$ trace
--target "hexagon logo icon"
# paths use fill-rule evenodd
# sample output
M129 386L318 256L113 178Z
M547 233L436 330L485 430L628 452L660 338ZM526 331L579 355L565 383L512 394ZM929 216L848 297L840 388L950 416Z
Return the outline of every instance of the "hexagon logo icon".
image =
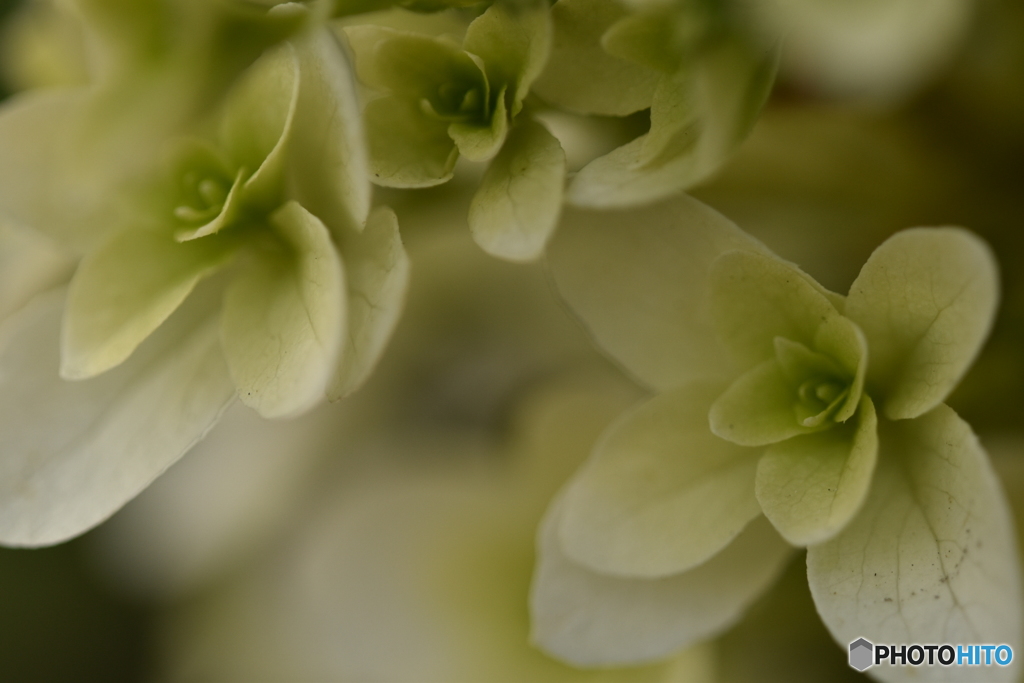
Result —
M849 665L853 668L862 672L873 665L873 644L869 641L863 638L859 638L849 644Z

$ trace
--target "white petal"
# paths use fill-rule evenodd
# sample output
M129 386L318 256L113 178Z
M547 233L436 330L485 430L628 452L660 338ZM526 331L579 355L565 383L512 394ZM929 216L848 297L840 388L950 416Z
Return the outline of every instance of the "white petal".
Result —
M354 80L341 47L329 31L324 28L305 37L295 45L300 65L300 89L289 147L290 197L319 218L335 235L345 227L360 228L365 222L370 210L371 188L369 181L369 166L359 104L356 96Z
M763 517L756 520L725 549L703 565L683 573L659 579L624 579L590 571L563 556L558 540L560 505L556 500L542 524L538 540L538 561L530 596L534 643L554 656L578 666L599 666L633 664L659 659L693 643L714 636L735 623L754 599L767 589L781 571L791 551Z
M68 154L72 139L71 130L76 127L86 96L84 89L59 89L23 94L6 101L0 107L0 216L13 223L42 231L74 249L83 249L94 235L94 224L84 225L84 219L94 217L101 198L90 193L81 194L84 183L69 178Z
M381 357L398 322L403 308L410 274L410 264L402 243L397 219L393 211L386 207L378 207L371 214L362 233L349 233L341 247L347 276L347 316L348 334L345 340L340 364L327 395L332 400L337 400L357 390L367 378Z
M710 266L717 256L732 249L768 253L765 247L709 207L685 195L643 209L595 211L566 208L561 223L548 249L549 264L559 291L603 349L642 382L659 389L670 389L695 378L730 379L736 374L726 351L717 340L710 302Z
M723 386L690 384L656 397L622 416L603 434L591 457L565 490L560 535L563 551L571 560L596 571L617 576L655 578L676 574L704 562L727 546L760 511L754 490L755 473L761 450L740 447L714 435L708 426L708 409Z
M883 424L876 476L864 508L836 538L808 549L808 579L817 607L833 636L843 647L860 636L876 643L1008 644L1019 653L1021 645L1022 615L1019 560L1009 508L986 456L969 426L944 404L914 420ZM877 667L871 673L885 681L921 680L1013 681L1016 667Z
M76 382L60 380L58 338L64 295L59 291L43 295L8 319L0 329L0 447L5 455L0 462L0 542L9 545L36 546L60 542L83 532L107 518L195 444L217 420L234 393L218 343L216 326L207 306L191 306L177 313L128 361L98 378Z

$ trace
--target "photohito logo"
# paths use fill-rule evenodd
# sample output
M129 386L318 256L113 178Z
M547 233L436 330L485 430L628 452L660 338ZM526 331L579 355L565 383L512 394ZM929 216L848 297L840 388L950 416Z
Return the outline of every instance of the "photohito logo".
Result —
M980 644L958 645L944 644L876 645L864 638L858 638L849 644L849 666L862 672L873 666L885 664L892 666L993 666L1008 666L1013 660L1013 649L1007 645Z

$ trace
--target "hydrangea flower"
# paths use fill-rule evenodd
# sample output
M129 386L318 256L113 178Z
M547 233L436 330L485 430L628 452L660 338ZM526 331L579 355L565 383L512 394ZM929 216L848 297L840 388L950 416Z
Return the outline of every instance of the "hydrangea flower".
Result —
M164 168L154 176L86 198L98 213L73 220L83 186L99 192L86 177L78 187L37 181L49 177L74 180L60 124L74 122L89 94L80 90L31 93L6 105L0 115L0 157L3 161L0 209L59 240L66 235L85 252L67 288L41 294L3 322L0 347L0 382L4 386L3 483L0 487L0 541L14 545L37 545L62 541L102 521L190 448L214 424L234 395L266 417L284 417L306 410L327 395L337 399L356 389L373 367L397 319L409 270L393 212L383 207L372 212L358 108L344 53L325 28L267 51L238 79L210 121L199 121L192 134L170 140ZM109 222L95 220L109 206Z
M517 3L496 2L469 25L461 46L446 36L434 36L371 25L350 26L345 30L355 54L358 78L379 95L367 103L364 113L370 148L372 181L382 186L405 188L426 187L449 181L459 155L476 162L490 162L469 210L469 224L478 243L489 253L509 260L526 261L538 258L556 224L561 207L566 161L559 142L547 129L522 111L529 89L545 65L550 47L550 15L545 3Z
M999 282L991 251L978 238L959 228L911 229L896 234L874 251L845 297L833 294L698 201L683 196L637 212L570 212L549 252L556 285L602 347L658 394L626 414L607 430L588 461L554 503L542 528L532 606L536 641L568 661L590 665L651 660L725 629L773 579L790 545L807 547L808 580L819 613L837 641L844 645L861 636L883 643L1006 643L1019 648L1021 638L1020 571L1009 507L973 431L943 401L970 365L988 334L996 309ZM1013 677L1014 671L985 669L986 681ZM901 680L907 672L895 667L877 673L886 680Z
M751 130L771 90L777 66L778 49L762 47L735 19L730 3L699 0L639 0L623 5L613 0L560 0L551 9L554 32L552 57L533 90L550 103L578 113L621 116L650 107L650 131L588 164L572 179L567 190L568 201L581 207L606 207L635 205L658 200L708 178L735 150Z

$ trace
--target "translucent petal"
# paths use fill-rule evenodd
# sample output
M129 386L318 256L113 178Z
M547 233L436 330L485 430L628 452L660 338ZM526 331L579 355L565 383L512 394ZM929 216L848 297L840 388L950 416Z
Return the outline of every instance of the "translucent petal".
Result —
M799 420L795 408L798 398L797 387L787 379L778 360L772 359L760 364L738 378L711 404L708 416L711 431L721 438L742 446L761 446L779 442L801 434L807 434L819 430L821 426L804 426Z
M702 563L728 545L760 511L752 488L760 451L738 447L712 434L707 423L708 408L721 386L692 384L656 397L623 416L606 431L587 462L565 490L559 532L562 550L570 560L599 573L628 577L658 578L684 571Z
M782 337L817 350L814 344L819 328L833 318L841 318L840 314L826 296L823 288L797 267L771 255L744 251L722 254L711 266L710 285L713 312L719 339L742 368L775 357L775 338Z
M63 244L80 251L85 250L102 230L110 227L113 213L108 211L101 226L96 219L102 202L110 198L84 189L69 178L70 169L66 154L71 144L73 132L87 96L83 89L54 89L26 93L7 100L0 107L0 214L5 220L41 231Z
M601 47L601 37L608 28L626 14L621 5L613 0L561 0L551 8L553 28L551 55L544 70L533 86L533 91L552 104L579 113L618 116L623 116L649 107L660 76L658 72L610 55Z
M942 402L972 363L988 335L995 316L999 293L997 265L989 246L969 232L956 228L920 228L899 232L876 249L853 284L846 305L846 314L864 330L871 354L867 378L869 389L880 403L882 413L891 419L915 418Z
M678 74L662 76L652 100L651 132L591 162L576 175L568 190L568 201L581 206L603 207L637 205L652 202L705 180L727 160L750 132L770 91L776 70L778 51L751 53L736 45L729 43L706 54Z
M639 210L593 211L567 208L548 250L551 272L562 296L605 351L645 384L665 391L691 379L708 378L732 379L742 367L735 367L717 339L712 316L709 275L711 263L722 253L738 249L767 253L767 249L714 210L684 195Z
M566 558L558 544L560 510L557 498L541 526L538 541L538 561L531 590L532 641L540 648L558 658L578 666L589 667L634 664L661 659L686 646L716 635L736 622L748 606L769 587L781 571L791 551L762 516L755 520L727 547L704 564L689 571L658 579L621 578L588 570Z
M757 498L765 514L782 536L793 545L804 546L828 540L841 530L859 510L867 496L874 470L878 450L877 421L873 405L867 396L862 396L856 423L834 427L819 433L796 437L770 446L758 464L756 483Z
M180 244L167 233L133 229L115 235L83 258L69 286L61 337L61 376L66 379L84 379L102 373L121 363L177 309L201 279L226 264L233 251L227 244L210 238Z
M4 422L0 435L4 457L0 463L0 542L8 545L37 546L62 542L100 523L134 496L204 436L233 397L234 390L220 350L214 317L206 300L184 306L125 363L99 377L76 382L60 380L58 338L64 295L58 291L41 296L6 321L0 329L0 413Z
M364 382L379 360L398 321L404 304L409 277L410 264L402 244L397 218L392 210L386 207L378 207L370 215L365 230L359 233L350 232L341 246L347 281L347 335L344 339L341 361L328 392L330 400L340 399L354 391Z
M36 295L68 281L76 265L75 260L46 237L36 232L11 227L0 222L0 321L26 304Z
M220 124L220 142L236 168L244 169L247 176L245 187L247 199L269 210L279 205L282 197L286 154L293 123L300 85L299 62L291 46L286 45L266 53L244 73L226 97Z
M359 103L349 65L340 45L330 32L325 29L310 34L295 42L295 50L299 60L301 80L288 153L289 196L319 218L338 240L345 227L360 229L365 223L370 210L371 186L368 180L370 167Z
M836 538L808 549L808 579L817 608L836 641L844 646L860 636L877 643L1006 643L1016 650L1021 646L1021 574L1009 508L985 453L969 426L944 404L911 421L882 423L877 471L865 506ZM951 673L938 667L879 667L872 672L885 681L920 680L948 680ZM959 667L954 677L958 680L990 681L1015 680L1014 667Z
M561 210L566 158L559 141L542 125L532 120L513 128L500 153L491 163L470 206L468 220L475 239L489 254L512 261L530 261L540 256L557 223Z
M426 187L444 183L452 177L455 163L458 157L458 149L448 134L448 124L425 116L417 104L392 96L386 96L369 102L364 111L370 154L370 180L379 185L404 188Z
M295 202L289 202L271 217L272 225L285 243L276 250L266 248L255 254L226 292L222 317L222 337L225 356L242 401L266 417L284 417L299 413L311 407L322 398L336 369L345 332L346 296L343 267L325 226Z
M657 4L643 11L629 14L609 28L602 37L602 44L608 53L662 72L672 73L678 69L681 59L687 58L692 59L701 47L700 42L705 41L709 33L708 12L698 5L678 4Z
M486 83L486 78L475 61L458 46L447 40L419 34L372 26L358 26L345 29L355 53L359 78L367 85L414 100L435 98L440 85L452 83L481 87Z

